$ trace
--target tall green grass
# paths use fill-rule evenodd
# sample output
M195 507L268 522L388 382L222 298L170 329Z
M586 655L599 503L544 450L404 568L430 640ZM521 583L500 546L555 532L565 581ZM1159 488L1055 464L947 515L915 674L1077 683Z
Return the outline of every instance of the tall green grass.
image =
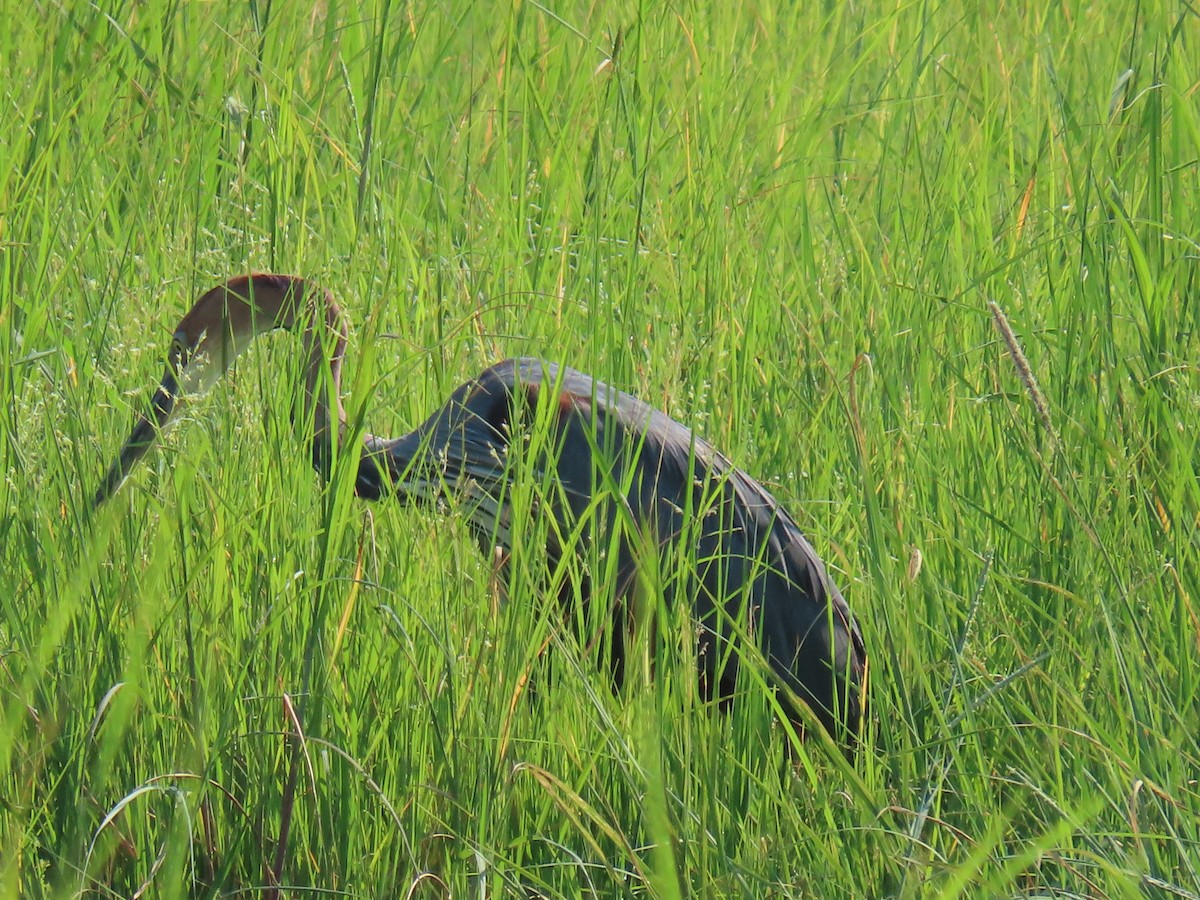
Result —
M1200 896L1200 468L1197 303L1200 23L1189 4L776 4L186 3L3 3L0 230L0 895L255 895L281 883L289 896ZM226 276L258 268L302 273L333 289L355 323L347 407L376 433L408 431L458 383L504 355L537 354L587 370L685 420L776 491L810 535L859 615L872 657L872 731L853 774L816 744L789 762L766 695L753 688L728 717L697 706L686 659L614 695L527 576L498 604L491 571L456 518L353 500L347 465L323 487L291 422L299 362L290 336L266 338L96 515L85 504L160 369L171 328L199 292Z

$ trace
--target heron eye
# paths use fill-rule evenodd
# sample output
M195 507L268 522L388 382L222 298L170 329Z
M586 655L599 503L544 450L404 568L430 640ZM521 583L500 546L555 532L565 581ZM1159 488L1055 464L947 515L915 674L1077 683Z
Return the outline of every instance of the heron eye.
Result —
M176 372L181 371L187 364L189 360L190 352L189 348L178 338L173 338L169 352L169 361Z

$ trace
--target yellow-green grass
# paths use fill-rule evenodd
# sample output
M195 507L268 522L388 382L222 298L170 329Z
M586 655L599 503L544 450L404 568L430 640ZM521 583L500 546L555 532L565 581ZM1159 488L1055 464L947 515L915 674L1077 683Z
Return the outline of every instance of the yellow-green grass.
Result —
M1191 4L637 3L17 3L0 4L0 361L0 895L255 896L281 883L289 896L1200 896L1200 578L1198 208L1200 20ZM523 545L508 602L497 604L491 568L455 517L353 499L351 466L322 485L293 424L299 353L290 335L264 339L97 515L86 502L160 371L171 328L202 289L248 269L302 273L333 289L354 323L346 405L374 433L407 432L459 383L501 357L534 353L584 369L689 423L772 488L801 522L860 617L871 657L871 730L853 773L817 743L790 760L763 685L749 684L729 717L698 705L689 659L678 653L616 695L538 590L536 545Z

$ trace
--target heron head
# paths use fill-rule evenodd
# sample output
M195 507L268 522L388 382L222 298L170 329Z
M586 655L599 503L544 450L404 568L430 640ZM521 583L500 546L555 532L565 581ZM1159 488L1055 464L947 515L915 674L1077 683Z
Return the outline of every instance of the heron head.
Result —
M235 278L206 292L183 318L175 330L167 353L165 372L159 384L154 390L145 413L141 414L94 496L94 504L98 505L111 496L161 433L171 426L190 398L200 396L216 383L236 358L257 335L276 328L292 328L304 301L304 280L291 276L258 274Z

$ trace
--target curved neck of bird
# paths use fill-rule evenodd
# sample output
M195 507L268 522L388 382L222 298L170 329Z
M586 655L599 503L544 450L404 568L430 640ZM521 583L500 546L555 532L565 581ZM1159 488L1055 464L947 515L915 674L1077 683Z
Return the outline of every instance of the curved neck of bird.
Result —
M305 404L302 412L305 422L311 415L313 463L327 472L335 431L339 445L345 433L346 415L340 398L342 365L347 344L345 319L329 291L314 288L298 277L266 274L237 277L205 293L181 320L173 336L163 379L153 394L147 412L140 417L96 493L94 503L99 504L112 495L162 431L168 429L188 399L209 389L258 335L276 329L303 330Z
M336 428L339 440L345 432L346 416L341 399L341 384L342 366L347 345L346 322L330 291L320 289L307 305L303 315L309 317L302 339L305 358L305 415L313 415L314 442L323 441L328 443L332 436L332 429ZM297 323L293 322L290 327L294 329Z
M196 386L208 388L249 345L259 335L280 328L293 331L303 328L302 343L305 362L304 380L305 400L303 415L312 417L314 442L329 442L335 427L340 438L345 429L346 415L340 398L342 366L347 345L347 329L345 319L331 292L311 285L300 277L259 274L233 279L203 296L179 327L199 348L203 347L219 314L223 340L207 352L220 356L208 383ZM188 321L194 314L197 322Z

